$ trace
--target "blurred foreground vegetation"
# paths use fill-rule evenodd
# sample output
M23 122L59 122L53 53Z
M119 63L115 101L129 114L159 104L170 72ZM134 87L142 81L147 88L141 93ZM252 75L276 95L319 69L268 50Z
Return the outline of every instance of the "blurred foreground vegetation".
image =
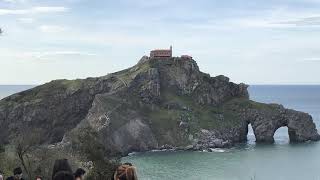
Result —
M12 176L12 172L15 167L21 167L23 170L24 179L33 179L39 175L46 179L51 179L53 165L56 159L68 159L73 171L80 167L87 170L86 179L99 180L105 180L112 179L113 173L119 162L119 158L110 158L110 154L106 150L97 140L96 134L90 131L90 129L87 129L80 133L79 137L75 138L73 143L78 143L67 148L58 144L54 145L40 145L38 141L40 139L35 135L27 135L23 134L8 145L0 145L0 169L3 173L5 178Z

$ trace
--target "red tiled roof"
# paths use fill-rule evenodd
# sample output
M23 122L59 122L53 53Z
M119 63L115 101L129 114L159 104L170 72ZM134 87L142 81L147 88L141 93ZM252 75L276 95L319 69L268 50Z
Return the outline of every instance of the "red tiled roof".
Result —
M170 52L172 50L168 49L154 49L156 50L152 50L151 52L162 51L169 51Z

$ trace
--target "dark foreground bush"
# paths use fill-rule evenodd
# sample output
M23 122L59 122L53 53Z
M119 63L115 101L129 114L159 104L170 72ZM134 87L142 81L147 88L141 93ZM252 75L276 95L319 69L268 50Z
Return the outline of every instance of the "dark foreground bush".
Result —
M119 160L120 159L110 155L111 153L107 151L105 147L98 141L97 134L89 128L84 129L81 129L81 133L76 133L76 136L72 136L71 146L65 147L57 145L54 146L40 145L33 136L22 136L23 140L18 138L15 142L1 147L0 156L0 167L6 177L11 176L12 169L16 167L22 167L26 179L33 179L40 174L45 179L51 179L53 165L56 159L68 159L73 169L74 170L81 167L87 170L87 179L94 180L111 180L115 170L118 165ZM25 137L32 137L33 139L27 141Z

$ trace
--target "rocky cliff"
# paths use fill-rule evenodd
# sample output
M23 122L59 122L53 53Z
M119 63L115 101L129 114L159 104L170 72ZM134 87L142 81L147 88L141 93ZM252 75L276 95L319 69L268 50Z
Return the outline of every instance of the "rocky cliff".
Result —
M196 150L217 147L231 146L235 143L246 141L249 123L251 124L258 142L273 142L273 135L279 127L288 126L290 141L295 142L302 142L310 140L319 140L320 138L311 116L305 113L287 109L280 105L259 103L249 100L247 85L231 83L226 76L213 77L200 71L195 61L181 58L151 59L143 57L138 64L128 69L101 77L76 80L57 80L11 96L0 101L0 143L8 143L16 137L22 129L27 129L41 134L41 144L52 144L60 142L66 146L77 142L78 135L85 132L88 127L99 135L99 141L110 151L124 154L134 151L144 151L152 149L173 148L192 149Z

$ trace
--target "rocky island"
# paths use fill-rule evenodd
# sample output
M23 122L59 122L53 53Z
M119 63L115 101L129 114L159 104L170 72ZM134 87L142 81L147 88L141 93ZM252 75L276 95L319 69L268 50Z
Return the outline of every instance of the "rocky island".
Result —
M230 82L228 78L222 75L214 77L200 71L198 65L193 59L180 57L160 58L143 57L138 64L130 68L101 77L73 80L56 80L23 92L12 95L0 101L0 139L2 144L7 144L14 140L22 129L28 129L31 133L35 131L41 135L41 144L59 144L63 146L70 146L77 141L77 137L87 129L98 134L97 139L108 151L125 155L134 151L146 151L155 149L174 148L188 150L200 150L218 147L230 147L236 143L245 142L247 138L248 124L252 125L257 142L263 142L272 143L275 131L280 127L287 126L289 137L291 142L315 141L320 139L314 123L310 115L302 112L286 109L281 105L260 103L249 100L249 96L246 84L237 84Z

